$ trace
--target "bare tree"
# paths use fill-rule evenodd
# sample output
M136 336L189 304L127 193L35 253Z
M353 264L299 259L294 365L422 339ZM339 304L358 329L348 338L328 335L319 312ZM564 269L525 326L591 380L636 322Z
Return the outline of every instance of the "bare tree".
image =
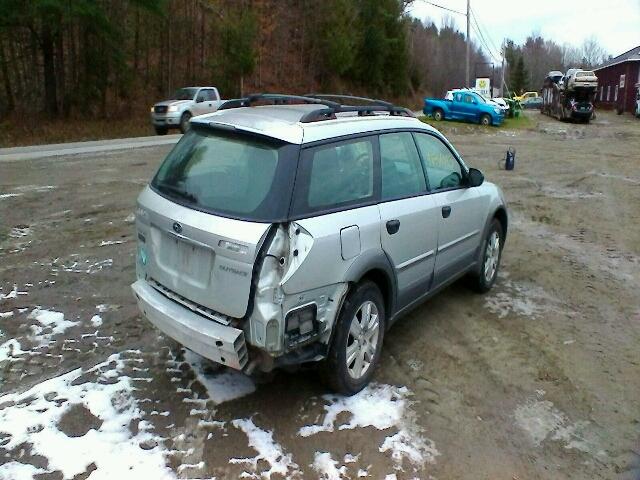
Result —
M608 56L606 51L595 36L591 36L583 42L581 49L581 54L583 67L588 68L592 68L602 63Z

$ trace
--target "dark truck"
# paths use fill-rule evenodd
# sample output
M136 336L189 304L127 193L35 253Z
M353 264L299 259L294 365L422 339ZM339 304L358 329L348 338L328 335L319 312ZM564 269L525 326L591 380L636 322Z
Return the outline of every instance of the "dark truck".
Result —
M554 76L550 74L545 78L542 90L542 100L541 113L554 117L560 120L569 120L587 123L595 116L594 101L597 89L597 81L582 85L575 84L570 86L566 86Z

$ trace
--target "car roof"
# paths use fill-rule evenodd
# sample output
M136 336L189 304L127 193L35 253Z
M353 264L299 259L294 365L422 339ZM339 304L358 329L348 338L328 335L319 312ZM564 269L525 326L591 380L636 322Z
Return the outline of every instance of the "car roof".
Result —
M191 121L197 124L231 127L261 135L279 139L293 144L304 144L354 134L401 128L419 129L432 132L438 131L414 117L406 116L392 116L387 114L360 116L354 113L337 113L336 118L304 123L300 121L304 116L323 107L321 105L305 104L297 105L266 105L225 109L209 114L193 117Z

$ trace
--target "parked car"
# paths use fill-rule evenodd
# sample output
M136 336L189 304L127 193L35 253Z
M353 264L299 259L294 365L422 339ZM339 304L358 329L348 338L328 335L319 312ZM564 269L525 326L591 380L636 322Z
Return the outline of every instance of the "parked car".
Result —
M526 99L520 103L522 109L539 109L543 106L543 101L542 97L536 97L534 98L530 98Z
M581 87L586 88L597 88L598 82L597 77L593 71L578 69L570 69L565 76L564 81L564 88L570 90Z
M136 265L137 279L132 288L140 310L151 323L184 346L213 361L248 373L307 362L317 362L332 389L351 395L369 383L379 359L385 333L403 314L465 274L478 292L486 292L495 284L508 226L505 198L497 186L485 181L481 171L468 167L455 149L440 132L416 119L409 110L378 101L368 106L349 106L319 98L259 95L225 104L217 113L193 118L191 128L174 147L138 198L136 211L137 245ZM279 105L250 106L270 100ZM286 100L308 103L282 106Z
M527 99L531 98L535 98L539 97L539 96L538 92L533 91L529 91L524 93L521 95L512 97L517 101L522 102Z
M489 99L489 98L484 97L481 93L474 89L466 88L461 88L448 91L447 92L444 98L447 100L453 100L453 96L455 92L473 92L478 94L487 103L491 105L495 105L502 110L504 115L506 115L509 109L507 102L502 98L498 97Z
M560 83L564 76L562 72L560 71L550 71L547 76L548 79L552 82L556 84Z
M493 125L498 126L503 122L504 116L504 112L498 105L490 103L476 92L469 90L457 90L452 92L452 99L444 99L424 98L423 114L430 115L437 121L444 120L465 120L470 121L484 125Z
M223 102L216 87L186 87L176 90L170 99L157 103L151 107L151 120L155 130L158 135L166 135L169 129L180 129L183 134L189 127L189 120L195 116L215 112Z
M640 119L640 83L639 83L635 85L636 91L636 97L635 112L635 116Z
M503 98L499 97L495 97L491 99L491 102L495 103L497 106L503 110L503 115L507 115L509 108L508 102Z

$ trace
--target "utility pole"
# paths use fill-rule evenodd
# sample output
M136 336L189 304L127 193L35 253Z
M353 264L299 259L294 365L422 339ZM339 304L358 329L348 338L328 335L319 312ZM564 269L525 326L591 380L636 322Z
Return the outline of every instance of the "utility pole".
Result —
M504 88L505 66L505 52L506 54L505 42L503 41L501 52L502 54L501 75L500 90L500 97L503 98L504 96Z
M467 0L466 21L466 85L469 89L471 87L470 82L470 0Z

